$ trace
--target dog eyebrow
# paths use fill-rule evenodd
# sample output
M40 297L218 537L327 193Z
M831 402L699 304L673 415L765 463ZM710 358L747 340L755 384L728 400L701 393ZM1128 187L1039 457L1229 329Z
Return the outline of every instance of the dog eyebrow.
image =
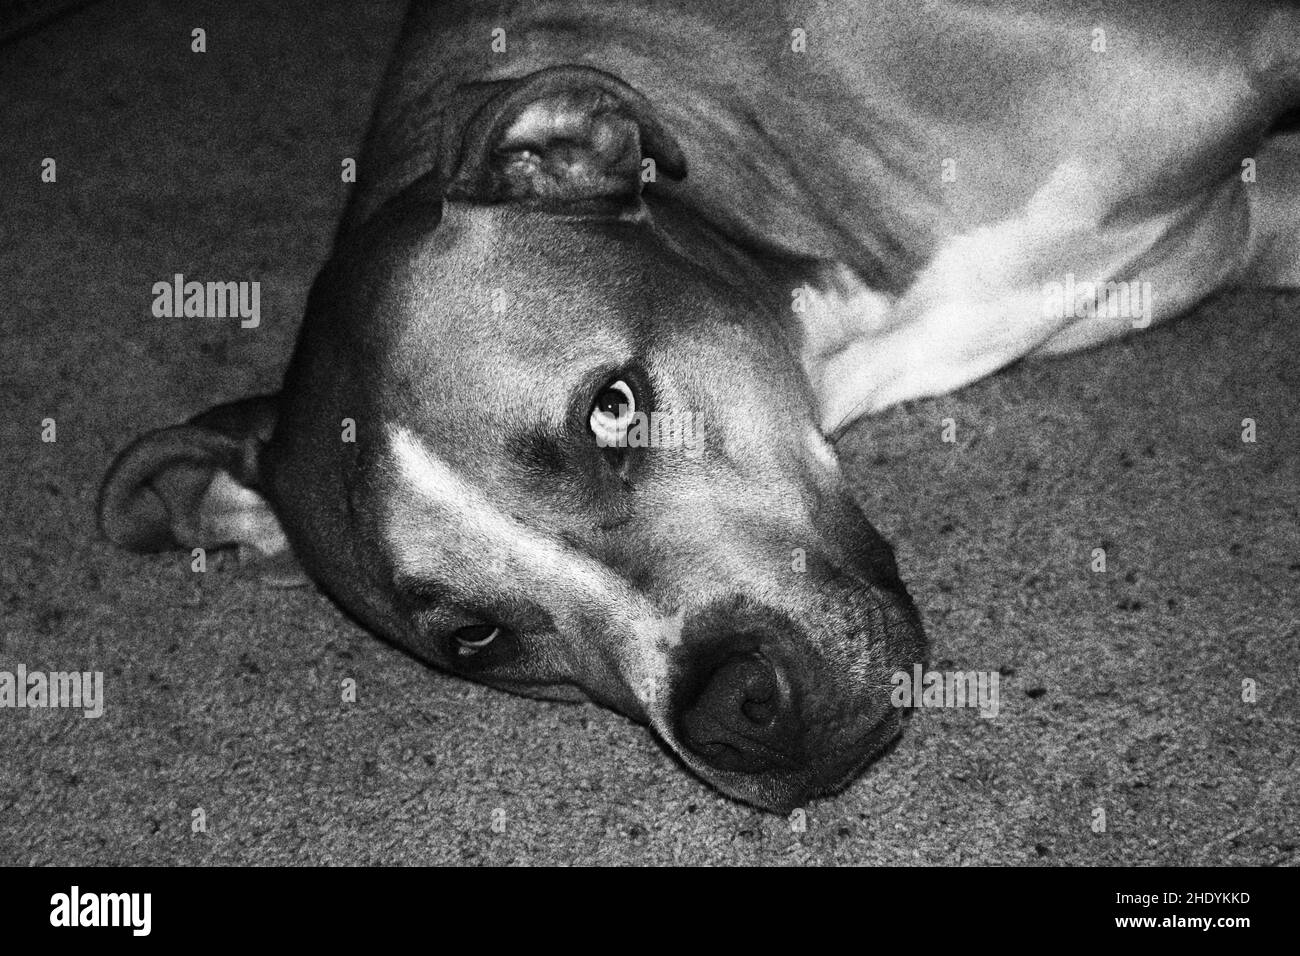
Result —
M405 569L399 569L392 576L393 585L401 595L439 608L451 605L457 600L455 592L436 579Z
M531 602L511 598L489 597L459 591L424 575L403 570L396 573L393 578L394 586L404 597L425 606L419 609L428 612L459 612L492 622L505 623L515 630L548 630L554 628L554 620L546 610Z

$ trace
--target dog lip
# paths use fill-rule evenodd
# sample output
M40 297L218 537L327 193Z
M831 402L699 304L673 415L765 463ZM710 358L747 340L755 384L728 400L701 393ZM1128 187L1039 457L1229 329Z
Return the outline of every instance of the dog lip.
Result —
M889 744L899 736L902 730L902 721L900 713L892 708L866 735L865 746L860 757L851 763L846 771L831 780L835 781L821 785L813 796L823 796L836 793L844 789L860 776L866 769L883 755Z
M890 743L898 737L901 730L901 720L897 712L890 712L874 725L865 738L866 744L861 756L851 762L844 771L824 780L814 771L808 774L805 780L781 789L782 796L769 796L742 794L727 790L736 798L774 813L787 814L813 800L835 796L847 788L872 764L884 753Z
M723 741L712 741L693 751L707 766L743 776L760 776L786 772L797 772L802 763L796 755L770 745L752 736L732 730L731 735L744 741L749 747L748 756L759 757L767 763L762 769L749 770L718 767L704 751L714 754L726 752L742 753L741 748Z
M772 813L786 814L816 799L831 797L847 788L872 764L883 755L902 730L902 713L891 707L866 733L855 741L854 751L860 754L845 764L820 764L816 761L791 761L782 765L751 772L719 768L697 753L692 753L673 738L665 737L668 748L695 776L730 798Z

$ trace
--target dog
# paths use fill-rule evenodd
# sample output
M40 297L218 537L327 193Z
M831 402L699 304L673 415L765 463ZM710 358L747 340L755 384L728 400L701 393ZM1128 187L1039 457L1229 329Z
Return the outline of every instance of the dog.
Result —
M901 733L903 710L891 704L891 677L926 659L925 633L889 548L849 494L832 442L855 420L907 400L949 392L1025 357L1071 353L1177 315L1227 285L1300 286L1300 11L1272 3L963 0L458 2L412 4L383 85L333 252L311 289L299 341L278 393L248 397L138 438L111 465L99 497L99 526L110 540L135 551L235 547L277 569L298 568L364 625L435 667L515 693L602 704L650 726L686 767L727 795L778 813L846 786Z

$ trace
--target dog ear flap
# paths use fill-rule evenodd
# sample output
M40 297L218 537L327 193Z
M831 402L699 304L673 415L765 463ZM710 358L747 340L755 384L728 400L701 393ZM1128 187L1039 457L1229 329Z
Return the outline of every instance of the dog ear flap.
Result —
M237 546L242 553L274 558L279 567L292 557L280 523L259 485L259 458L277 419L275 396L261 396L213 408L185 424L146 433L121 452L111 466L102 485L98 505L98 523L105 536L119 546L138 552Z
M481 202L526 201L561 204L586 201L637 203L644 183L661 175L680 180L687 174L684 154L646 97L615 76L590 67L566 66L544 69L521 79L468 84L459 88L455 100L463 105L458 113L444 116L442 151L444 193L447 198Z

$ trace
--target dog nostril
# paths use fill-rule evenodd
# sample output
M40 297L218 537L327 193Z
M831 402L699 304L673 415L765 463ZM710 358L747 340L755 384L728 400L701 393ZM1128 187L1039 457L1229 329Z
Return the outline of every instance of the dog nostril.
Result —
M774 669L762 662L757 666L746 666L741 679L743 683L741 690L743 698L740 709L744 716L755 724L768 725L780 714L781 691Z
M778 716L779 709L771 699L755 700L750 698L742 706L742 713L754 723L762 725L770 724Z
M678 728L683 743L692 751L717 767L740 772L758 772L789 764L798 750L801 727L795 707L776 667L760 653L732 655L704 675L698 694L686 701L680 713Z
M733 655L715 669L709 677L702 697L710 697L715 708L738 711L754 723L768 723L779 709L780 688L774 667L758 654Z

